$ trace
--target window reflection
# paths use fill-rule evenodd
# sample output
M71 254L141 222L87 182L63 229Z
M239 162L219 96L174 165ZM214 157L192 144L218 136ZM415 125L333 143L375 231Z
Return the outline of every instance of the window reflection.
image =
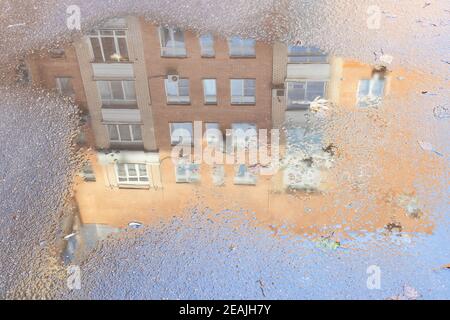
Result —
M358 96L357 94L358 102L358 107L367 107L371 105L375 105L379 104L382 98L384 90L384 79L380 79L379 77L374 77L373 79L367 80L360 80L358 86Z
M169 57L186 56L186 51L184 37L184 32L177 28L173 28L161 27L160 30L161 52L161 56Z
M199 38L201 49L201 53L202 57L214 57L215 55L214 42L214 38L211 34L207 34L205 35L201 35Z

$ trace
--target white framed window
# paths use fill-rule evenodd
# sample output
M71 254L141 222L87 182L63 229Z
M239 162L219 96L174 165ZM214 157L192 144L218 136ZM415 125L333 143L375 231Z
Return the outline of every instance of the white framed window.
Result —
M138 142L142 142L142 133L140 124L107 124L109 136L111 142L129 143Z
M207 104L216 104L217 102L217 96L216 79L203 79L204 99L204 103Z
M314 47L306 47L294 45L290 45L288 48L288 63L302 63L306 64L317 63L327 63L328 58L326 54L319 49Z
M377 77L369 80L360 80L358 86L358 92L357 97L358 103L358 107L367 107L371 105L377 106L381 101L384 93L384 89L385 83L384 79L380 79Z
M58 91L60 94L65 96L74 98L75 96L75 94L72 83L72 78L70 77L57 77L56 80L56 87Z
M211 146L219 143L219 142L221 138L223 142L223 136L221 130L220 132L220 127L219 123L205 123L205 135L207 144Z
M190 103L189 88L189 79L180 79L177 81L173 81L169 79L165 79L165 85L167 100L167 104L185 104Z
M175 123L171 123L169 124L170 128L171 144L174 145L182 144L183 145L192 145L193 139L193 126L192 122L179 122Z
M204 57L214 57L215 55L214 42L214 37L210 34L200 35L199 39L201 50L201 56Z
M253 39L245 39L238 37L234 36L236 37L232 37L228 40L229 48L229 53L231 57L255 57L256 55L256 48L255 50L256 41Z
M303 81L299 82L287 82L287 109L305 109L309 108L310 104L317 98L325 98L326 82L324 81Z
M116 172L119 185L120 184L149 184L149 178L146 165L145 164L123 163L116 163Z
M130 81L113 80L109 81L97 81L97 84L100 94L103 105L129 104L131 105L136 104L135 81Z
M185 46L184 32L178 28L174 28L160 27L159 30L161 49L161 56L166 57L175 57L179 56L183 57L187 54Z
M256 79L231 79L231 104L254 104L256 101L256 95L255 97L256 89Z
M128 48L126 34L126 30L96 30L89 34L90 43L92 50L93 55L96 62L125 61L129 60Z
M250 123L232 123L232 135L233 147L248 148L251 142L256 142L258 133L256 124Z

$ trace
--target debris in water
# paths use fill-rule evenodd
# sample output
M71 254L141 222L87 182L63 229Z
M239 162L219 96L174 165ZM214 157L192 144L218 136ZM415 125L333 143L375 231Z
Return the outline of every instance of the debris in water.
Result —
M68 240L78 234L75 232L73 233L72 233L68 235L67 234L64 238L64 240Z
M136 222L130 222L129 224L129 228L130 227L134 229L138 229L142 227L143 225L142 223Z
M434 108L433 111L435 118L439 119L443 119L450 118L450 108L446 106L438 106Z
M391 233L395 232L396 233L401 233L402 231L402 227L400 223L397 223L394 222L387 224L385 227L386 230Z
M27 24L25 23L20 23L16 24L8 25L7 28L12 28L21 26L25 26Z
M428 151L432 152L441 157L443 157L443 154L435 150L432 144L428 142L420 140L418 140L418 142L420 146L424 151Z
M266 295L264 289L264 284L262 280L260 279L259 278L258 282L263 296L266 297Z
M414 288L407 285L406 284L403 288L403 293L400 294L392 297L388 298L388 300L416 300L420 298L421 296L421 294Z
M322 249L335 250L341 247L341 243L332 239L334 232L330 235L325 237L323 236L316 244L317 247Z

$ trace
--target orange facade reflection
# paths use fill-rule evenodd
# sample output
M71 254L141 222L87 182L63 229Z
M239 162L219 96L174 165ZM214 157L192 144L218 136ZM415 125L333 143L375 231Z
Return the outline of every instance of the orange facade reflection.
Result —
M280 43L267 44L239 38L225 39L219 36L201 35L172 28L162 28L133 17L114 21L64 48L64 54L54 57L47 54L30 56L28 60L33 82L48 89L56 88L63 94L70 92L83 111L86 122L82 129L80 149L87 154L88 164L75 182L74 193L80 218L83 223L125 227L134 222L149 224L178 215L191 208L207 208L213 211L229 210L255 213L261 224L276 229L284 225L299 234L327 234L327 227L346 236L349 232L399 229L406 231L431 232L433 227L417 198L415 182L426 175L427 156L414 153L414 132L408 125L409 114L399 119L405 105L401 99L408 95L419 78L418 74L401 70L390 71L337 57L330 57L316 49L291 47ZM281 131L281 168L275 175L259 175L257 167L227 164L223 165L192 164L174 165L171 156L174 139L171 129L177 124L189 131L194 121L202 121L204 131L209 124L223 132L239 125L253 125L258 129L277 129ZM319 133L313 122L319 116L312 109L313 105L326 110ZM295 147L296 141L302 145L309 129L314 143L299 151Z

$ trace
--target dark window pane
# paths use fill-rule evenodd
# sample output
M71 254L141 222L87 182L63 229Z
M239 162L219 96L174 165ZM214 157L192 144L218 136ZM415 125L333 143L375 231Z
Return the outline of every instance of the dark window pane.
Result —
M119 38L118 40L119 48L122 59L123 60L129 60L128 50L126 40L125 38Z
M119 129L120 133L121 141L131 141L131 135L129 125L119 125Z
M105 58L107 60L111 60L111 56L112 56L116 53L114 41L114 38L110 37L104 37L102 38L102 42Z
M116 125L108 125L108 128L110 140L115 141L119 141L119 137L118 132Z
M99 38L91 38L91 45L93 50L94 56L95 61L103 61L102 51L101 50L100 43L98 39Z
M162 45L165 47L169 46L168 45L169 40L170 42L170 30L167 28L163 28L162 31Z

